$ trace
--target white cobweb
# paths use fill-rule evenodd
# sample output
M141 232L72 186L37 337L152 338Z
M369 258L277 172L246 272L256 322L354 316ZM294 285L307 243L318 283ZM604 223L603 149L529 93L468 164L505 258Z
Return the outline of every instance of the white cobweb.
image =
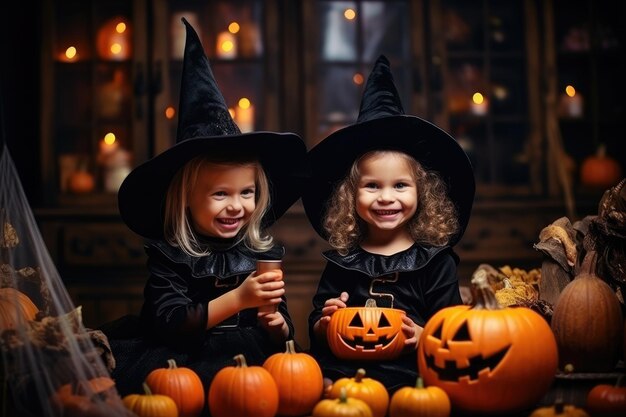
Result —
M125 408L110 378L114 363L107 339L103 333L85 328L82 322L80 307L74 306L43 241L6 145L0 139L0 350L3 358L0 364L1 401L0 416L39 417L65 417L83 415L92 415L116 417L134 415ZM30 305L24 295L35 305Z

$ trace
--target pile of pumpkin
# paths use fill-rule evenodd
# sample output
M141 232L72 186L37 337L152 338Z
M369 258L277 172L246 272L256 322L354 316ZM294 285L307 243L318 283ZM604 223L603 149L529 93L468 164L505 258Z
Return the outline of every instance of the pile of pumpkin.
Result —
M325 417L403 417L416 416L449 417L452 412L473 415L509 415L533 409L530 417L564 416L626 416L626 386L599 384L588 393L585 409L559 401L548 407L536 406L551 387L558 369L561 349L549 324L541 315L527 307L501 307L483 269L472 278L473 304L443 308L426 323L418 348L417 357L420 374L414 386L401 388L390 397L384 385L374 379L366 377L366 370L358 369L354 377L339 379L324 391L322 374L316 361L306 353L295 351L293 341L287 341L286 352L273 355L261 366L247 366L242 354L235 357L236 365L223 368L215 376L206 395L199 378L186 368L177 368L173 361L168 368L154 370L146 380L146 393L127 396L123 400L129 409L141 417L198 417L206 403L213 417L241 416L246 417L302 416Z
M321 370L315 359L307 353L294 351L294 341L286 342L286 352L271 355L262 366L248 366L243 355L234 356L235 365L226 367L219 371L212 381L206 396L201 380L193 370L178 366L170 360L169 367L154 370L148 375L144 384L145 394L131 394L124 397L123 402L129 410L141 417L199 417L207 401L212 417L272 417L277 416L293 417L310 415L314 417L353 416L367 417L442 416L450 416L451 403L445 391L437 387L424 387L422 378L418 378L415 387L405 387L395 392L391 399L383 383L365 376L365 370L359 369L353 378L341 378L325 390Z

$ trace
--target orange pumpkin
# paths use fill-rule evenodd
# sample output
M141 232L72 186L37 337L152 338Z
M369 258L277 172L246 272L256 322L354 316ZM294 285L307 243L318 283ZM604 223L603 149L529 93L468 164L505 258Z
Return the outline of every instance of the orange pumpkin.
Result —
M88 172L86 168L80 168L75 171L71 173L68 179L68 187L69 191L77 194L81 194L88 193L94 190L95 186L95 182L94 178L92 174Z
M386 360L395 358L401 354L404 348L404 342L406 338L401 328L405 312L398 309L377 307L374 300L369 299L364 307L350 307L339 309L332 315L327 330L328 345L335 356L342 359L353 360Z
M372 411L366 402L357 398L347 396L346 389L344 388L340 390L339 398L335 399L324 399L317 403L312 412L312 417L373 417Z
M330 390L329 396L332 398L339 398L344 388L348 397L360 399L367 403L372 412L373 417L383 417L386 415L389 403L389 395L384 385L375 379L365 377L366 371L361 368L356 371L355 377L351 378L341 378L334 382Z
M413 416L428 417L450 417L451 405L447 394L441 388L434 386L428 387L424 387L422 378L418 376L415 387L404 387L395 392L391 399L389 407L389 417L409 417Z
M603 417L626 416L626 387L622 385L624 375L620 375L615 385L603 384L596 385L588 392L587 396L586 409L595 417Z
M7 287L8 288L0 288L0 331L11 329L16 329L18 326L23 325L28 321L34 320L39 310L29 297L25 294L16 289Z
M588 413L583 409L577 407L573 405L564 404L562 401L558 400L555 404L550 406L540 407L536 409L531 413L529 417L590 417Z
M273 377L263 366L252 366L248 367L244 356L239 354L234 357L237 366L227 366L218 371L210 385L208 396L210 412L213 417L229 417L233 416L244 417L274 417L278 411L279 399L278 389ZM307 381L301 381L302 385Z
M196 417L200 415L204 407L205 401L205 391L201 380L197 374L192 369L184 367L178 367L174 359L168 359L168 368L161 368L151 371L147 376L145 381L152 393L168 396L173 399L177 406L180 417Z
M277 353L268 357L263 366L273 377L277 385L279 400L278 414L282 416L299 416L309 414L322 396L323 390L323 376L318 363L312 356L306 353L296 353L294 340L287 340L285 353Z
M616 185L622 177L622 171L618 162L613 158L606 154L606 146L600 145L595 154L589 156L583 160L580 171L580 179L582 184L587 186L601 189L605 189Z
M556 340L548 324L542 316L527 307L500 307L489 284L484 270L478 270L472 280L475 296L473 306L462 305L443 308L427 321L418 346L418 368L427 386L437 386L447 393L453 407L463 411L482 413L505 413L525 409L537 403L549 389L556 375L558 361Z
M144 394L129 394L123 398L123 403L127 408L133 412L139 417L179 417L177 406L173 399L166 395L152 394L147 384L143 383Z

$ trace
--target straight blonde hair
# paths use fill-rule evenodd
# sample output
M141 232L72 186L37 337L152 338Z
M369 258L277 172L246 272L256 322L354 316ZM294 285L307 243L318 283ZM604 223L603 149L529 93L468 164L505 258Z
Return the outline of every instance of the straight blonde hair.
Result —
M273 238L262 230L262 219L267 212L270 204L269 197L269 185L267 177L261 165L257 160L244 158L238 160L226 159L208 156L199 156L190 161L178 171L172 180L167 190L165 206L164 233L165 240L171 245L180 247L184 252L191 256L204 256L210 254L211 249L201 244L191 222L188 206L188 197L196 182L200 169L208 165L234 167L253 167L256 173L255 180L255 208L248 223L243 227L238 236L238 242L243 240L246 246L252 250L258 252L268 251L273 245Z

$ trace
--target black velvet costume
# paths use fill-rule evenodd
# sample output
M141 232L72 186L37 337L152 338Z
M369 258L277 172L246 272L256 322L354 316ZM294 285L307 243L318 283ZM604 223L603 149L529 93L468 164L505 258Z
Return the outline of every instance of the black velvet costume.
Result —
M150 275L144 290L144 303L140 317L134 330L141 333L129 336L128 316L123 326L109 326L109 340L117 363L112 375L122 396L131 393L142 393L142 383L149 372L154 369L167 367L167 359L175 359L178 366L189 367L198 373L207 392L214 374L225 366L234 366L233 356L242 353L249 365L261 365L270 354L284 351L285 344L277 345L271 341L268 332L258 324L256 308L244 310L206 331L208 302L240 285L255 269L256 259L281 259L285 249L279 246L262 253L253 252L242 243L235 244L233 240L210 240L212 251L208 256L192 257L162 240L147 241L145 248L149 257L148 264ZM289 338L293 338L293 327L284 296L278 308L289 328ZM125 327L125 335L120 334L120 329Z
M312 354L320 363L324 376L334 381L343 377L354 377L358 368L364 368L367 376L382 382L391 394L403 386L414 386L417 376L417 360L416 351L405 353L395 360L383 361L352 361L336 358L325 343L318 343L312 327L322 317L322 309L327 299L339 297L342 292L346 292L350 295L346 305L350 307L363 307L368 298L374 298L378 307L391 307L403 310L417 324L423 327L430 317L440 309L448 306L462 304L457 275L458 258L449 246L425 248L415 244L408 249L390 256L369 253L359 248L352 251L345 257L332 250L323 254L327 260L327 264L322 274L313 302L314 309L309 317L309 332ZM377 293L393 295L393 307L391 303L391 297L371 295Z

